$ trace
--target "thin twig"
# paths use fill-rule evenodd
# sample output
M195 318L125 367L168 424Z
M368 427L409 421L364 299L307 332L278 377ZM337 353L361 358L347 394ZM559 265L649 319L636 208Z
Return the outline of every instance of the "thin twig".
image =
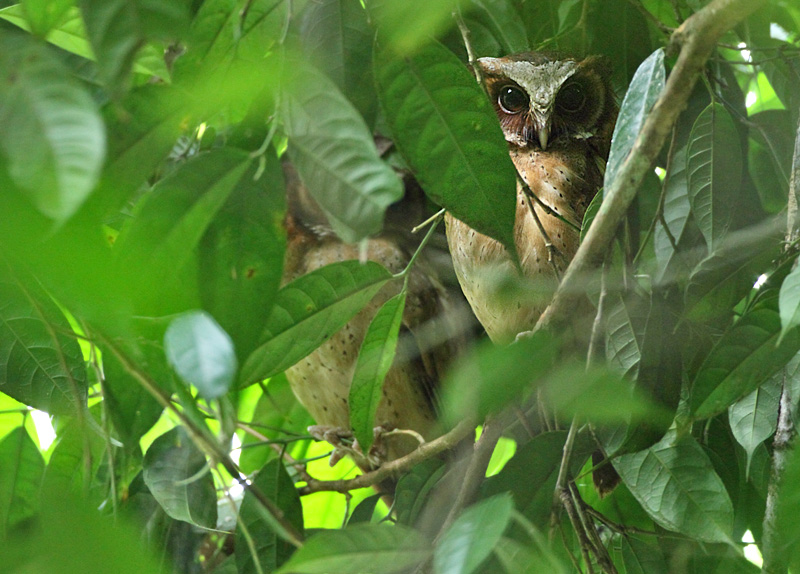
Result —
M556 277L560 280L561 274L558 266L556 262L556 256L561 254L560 253L551 241L549 236L542 224L534 207L530 197L526 195L526 200L529 210L540 233L545 243L548 254L548 261L550 264Z

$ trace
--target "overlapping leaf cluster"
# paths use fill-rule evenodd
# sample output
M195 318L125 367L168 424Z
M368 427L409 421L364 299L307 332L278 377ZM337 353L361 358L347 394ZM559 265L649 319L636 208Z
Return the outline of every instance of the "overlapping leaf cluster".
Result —
M507 245L512 245L516 178L493 110L468 67L460 18L479 57L541 49L609 55L622 106L606 174L607 187L628 155L665 82L672 61L664 51L670 32L705 3L689 1L359 0L26 0L0 3L0 538L5 563L25 571L336 572L568 572L587 568L581 540L552 505L558 475L565 472L618 571L754 571L740 548L746 530L761 545L779 406L794 415L800 391L800 275L789 191L800 105L800 9L791 2L775 0L724 38L680 119L603 267L585 283L595 320L590 322L593 355L561 333L539 333L505 349L481 342L441 380L443 425L484 418L539 397L550 427L529 420L508 430L516 453L479 491L479 499L435 537L429 529L448 513L431 494L451 476L440 460L427 460L399 479L392 515L370 491L339 494L298 495L308 476L286 460L311 460L322 451L304 435L311 418L295 400L282 373L329 338L390 282L401 292L377 313L361 350L350 400L355 437L368 446L383 378L394 356L405 299L402 280L375 262L341 261L282 286L286 203L281 161L288 157L341 239L355 243L381 230L385 212L405 192L401 174L419 181L430 201ZM800 539L798 457L793 457L778 491L779 550ZM600 445L610 457L624 484L600 501L590 486L591 455ZM46 447L29 408L52 415L56 440ZM563 461L567 422L574 416L580 430ZM506 298L531 297L529 285L508 284ZM392 139L392 152L379 154L373 135ZM800 563L800 553L776 550L784 563ZM586 215L587 227L604 197L600 193Z

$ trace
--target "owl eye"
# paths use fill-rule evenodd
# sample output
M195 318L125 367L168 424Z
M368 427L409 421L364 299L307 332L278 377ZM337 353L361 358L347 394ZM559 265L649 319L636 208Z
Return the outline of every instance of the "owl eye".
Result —
M586 100L586 96L580 84L573 82L565 86L558 92L557 103L558 107L563 111L569 113L575 113L579 111L584 107Z
M500 91L498 102L502 109L508 113L514 114L518 113L528 106L528 97L521 89L515 86L505 86Z

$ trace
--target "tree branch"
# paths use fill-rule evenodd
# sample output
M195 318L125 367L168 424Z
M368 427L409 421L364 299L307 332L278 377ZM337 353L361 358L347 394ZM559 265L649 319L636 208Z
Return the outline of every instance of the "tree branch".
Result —
M628 156L620 168L614 181L606 192L607 196L576 254L550 304L538 321L535 330L546 328L555 329L565 326L578 299L584 296L583 286L585 274L600 265L607 248L613 240L617 229L643 180L664 144L680 114L685 108L692 90L720 36L754 11L766 4L768 0L713 0L710 4L685 21L671 37L669 51L680 49L678 59L659 98L651 111Z

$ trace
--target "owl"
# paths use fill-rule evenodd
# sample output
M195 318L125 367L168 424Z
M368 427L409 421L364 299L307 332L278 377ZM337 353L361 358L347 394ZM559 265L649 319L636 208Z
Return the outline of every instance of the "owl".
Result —
M517 183L514 239L520 266L516 265L503 245L448 214L446 220L447 236L455 270L464 293L478 319L494 343L511 343L519 333L531 329L546 306L561 274L577 250L583 216L589 203L601 186L618 108L610 83L610 65L604 57L593 56L580 60L551 53L527 52L500 58L482 58L478 60L489 96L497 114L517 172L536 199L527 197L523 186ZM532 281L539 296L512 302L498 295L498 286L502 277L517 276L519 270L526 281ZM498 190L498 193L509 193L513 190Z
M328 441L336 447L331 463L348 454L362 470L367 471L412 452L420 443L419 439L430 440L442 433L436 411L436 386L447 365L462 348L464 326L469 325L468 310L461 294L441 281L439 270L448 266L439 257L448 258L443 236L439 249L424 252L413 267L408 281L406 300L396 356L383 384L383 396L376 413L376 442L367 453L354 443L351 429L348 397L358 354L369 324L380 307L402 287L402 281L390 282L356 315L340 330L313 352L285 372L295 395L318 424L309 429L316 438ZM403 201L391 207L387 215L383 232L358 244L346 244L334 234L325 216L289 163L284 165L289 209L285 223L288 237L283 279L284 283L332 263L365 258L380 263L392 273L398 273L406 267L421 238L409 232L414 223L425 219L425 201L421 189L411 177L406 179L406 195Z

